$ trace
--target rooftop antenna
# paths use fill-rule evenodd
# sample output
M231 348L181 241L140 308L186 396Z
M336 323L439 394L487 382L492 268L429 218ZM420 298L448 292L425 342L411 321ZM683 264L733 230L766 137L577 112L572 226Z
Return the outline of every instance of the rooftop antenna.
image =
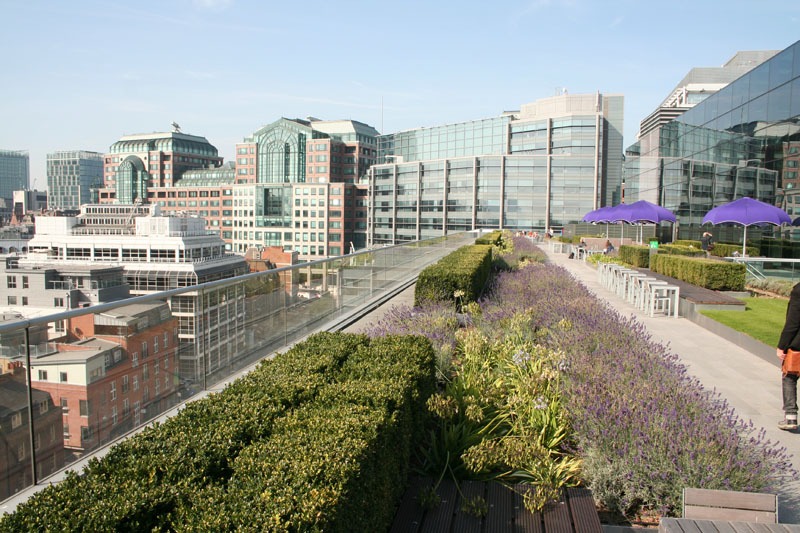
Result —
M175 133L181 132L181 129L178 123L174 121L171 123L172 129L173 127L173 132L177 132Z

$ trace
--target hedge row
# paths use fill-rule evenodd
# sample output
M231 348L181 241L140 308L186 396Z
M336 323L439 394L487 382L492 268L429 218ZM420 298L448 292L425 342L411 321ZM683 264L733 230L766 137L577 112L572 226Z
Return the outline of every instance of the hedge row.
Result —
M700 241L690 240L678 240L673 243L673 245L665 247L668 253L695 256L703 256L706 254L702 249ZM715 242L712 250L710 251L710 255L718 257L728 257L732 256L734 252L741 253L742 248L742 244L721 243ZM754 246L746 246L747 256L755 257L759 256L760 252L759 248Z
M744 264L725 261L701 259L659 253L650 258L650 269L654 272L685 281L694 285L714 290L743 291L745 287L746 270Z
M490 279L492 262L492 246L475 244L461 247L440 260L435 264L425 268L420 272L415 288L414 305L418 306L432 302L453 301L457 307L477 300Z
M493 245L495 246L500 245L503 237L503 231L499 230L496 230L491 232L484 235L480 236L475 240L475 244L482 245Z
M619 249L618 256L622 261L635 267L648 268L650 261L650 250L649 246L631 245L622 245Z
M365 335L320 333L260 366L219 393L191 403L172 418L114 446L102 460L92 460L81 475L70 473L62 483L46 487L0 521L2 531L351 531L388 530L404 486L413 442L421 436L426 401L435 388L434 352L428 339L420 336L388 337L371 340Z

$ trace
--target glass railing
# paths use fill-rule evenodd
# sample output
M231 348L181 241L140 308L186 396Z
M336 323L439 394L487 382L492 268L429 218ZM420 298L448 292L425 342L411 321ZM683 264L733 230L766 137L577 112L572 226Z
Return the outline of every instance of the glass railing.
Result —
M0 324L0 502L0 511L9 511L45 481L58 481L69 466L75 467L102 448L202 392L218 387L256 362L314 332L341 329L379 302L410 284L421 270L459 247L474 241L474 232L381 248L232 278L24 320L7 321Z
M746 264L748 279L756 279L760 280L767 279L785 280L794 283L800 282L800 259L779 258L757 257L732 257L733 261Z

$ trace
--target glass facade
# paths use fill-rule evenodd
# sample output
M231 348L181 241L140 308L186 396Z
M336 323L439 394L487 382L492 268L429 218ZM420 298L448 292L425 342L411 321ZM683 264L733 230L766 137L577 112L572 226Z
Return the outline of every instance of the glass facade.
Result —
M20 151L0 150L0 197L7 200L7 205L11 205L13 201L13 192L16 190L24 190L30 188L29 184L30 180L29 171L29 155L27 151Z
M379 137L378 162L386 162L386 156L394 156L398 162L418 161L445 158L454 158L473 155L501 155L507 153L508 139L508 125L511 119L510 115L499 117L441 126L404 131Z
M379 161L387 161L373 167L370 193L372 210L370 236L374 245L395 243L444 234L448 232L488 228L527 230L560 227L580 220L585 213L599 206L618 203L621 194L622 148L622 96L566 95L538 101L496 118L380 136Z
M306 183L306 141L316 137L311 127L301 122L284 119L280 119L256 132L244 142L257 143L257 183Z
M646 196L657 197L659 203L676 214L682 226L700 224L704 215L712 208L744 196L748 196L783 207L793 217L800 215L800 182L797 171L800 154L800 41L753 69L662 127L656 148L641 154L635 144L629 151L630 156L625 165L626 195L633 200Z
M65 151L47 154L47 176L49 205L54 208L66 210L79 210L81 205L91 203L91 190L101 188L103 184L103 155L95 152L79 151Z

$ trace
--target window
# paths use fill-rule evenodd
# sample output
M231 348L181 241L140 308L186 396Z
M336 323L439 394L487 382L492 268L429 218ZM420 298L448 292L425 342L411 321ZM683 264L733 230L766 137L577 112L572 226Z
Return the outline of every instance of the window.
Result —
M82 441L86 441L91 439L91 428L87 426L81 426L81 439Z
M22 304L23 306L27 306L29 301L27 296L22 296Z
M134 391L138 391L139 389L139 382L138 375L134 375L133 378L133 389Z
M28 276L22 276L22 288L25 289L29 288L29 280Z
M118 415L117 408L118 407L114 406L112 408L112 425L116 425L118 422Z
M138 367L139 361L139 352L132 352L131 357L131 366L134 368Z
M160 353L159 352L159 338L158 336L154 336L153 339L153 350L154 354Z
M7 300L8 305L16 305L17 303L17 297L15 296L9 296L8 295Z
M63 383L67 383L68 381L68 376L66 372L60 372L60 382Z
M68 399L65 397L61 397L60 400L60 404L63 412L67 413L69 410L68 403Z
M46 370L39 370L38 373L38 380L41 381L47 381L48 374Z
M116 382L114 381L111 382L110 391L110 398L112 401L117 399L115 398L117 397Z
M146 359L149 355L148 350L148 344L146 341L141 343L141 349L142 359Z
M7 288L16 288L17 284L16 283L16 276L7 276Z
M123 394L128 392L129 390L129 376L125 374L122 378L122 392Z
M16 429L22 425L22 416L21 412L15 412L12 416L11 421L11 425L12 429Z
M42 415L48 412L49 410L49 401L45 400L46 401L41 401L38 406L39 408L39 414Z
M81 399L80 401L79 399L80 409L80 416L89 416L90 409L89 408L89 402L90 401Z

